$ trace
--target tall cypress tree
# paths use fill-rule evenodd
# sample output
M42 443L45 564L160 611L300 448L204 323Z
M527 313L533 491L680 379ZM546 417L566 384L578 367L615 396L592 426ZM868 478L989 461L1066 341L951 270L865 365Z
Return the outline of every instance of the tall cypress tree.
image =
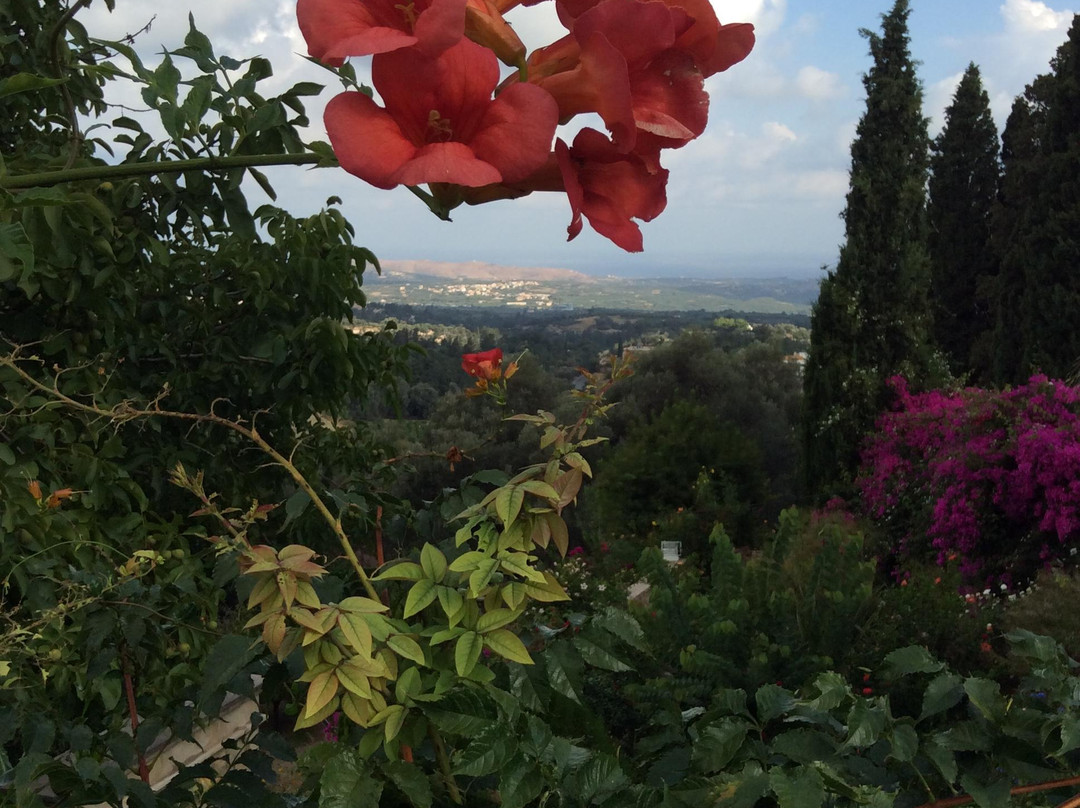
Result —
M928 209L934 336L955 374L973 369L973 349L980 336L991 329L988 300L978 292L997 274L997 258L991 243L992 217L1001 175L998 133L991 114L988 95L983 88L978 67L971 63L962 77L951 104L946 110L944 129L931 145ZM983 358L977 364L988 365Z
M858 461L858 445L889 401L887 378L902 373L917 386L925 382L935 366L935 355L929 344L928 290L930 275L925 204L928 157L927 121L922 114L922 91L909 50L909 0L897 0L889 13L883 16L882 34L864 30L874 64L863 78L868 100L851 149L850 189L844 214L846 237L835 270L825 280L812 316L812 344L805 375L804 430L808 487L817 496L848 492Z
M1067 40L1052 60L1050 73L1037 78L1014 105L1006 130L1003 152L1006 170L998 223L1002 256L997 288L996 335L998 381L1017 383L1036 370L1058 378L1075 372L1080 356L1080 145L1080 15L1075 16Z

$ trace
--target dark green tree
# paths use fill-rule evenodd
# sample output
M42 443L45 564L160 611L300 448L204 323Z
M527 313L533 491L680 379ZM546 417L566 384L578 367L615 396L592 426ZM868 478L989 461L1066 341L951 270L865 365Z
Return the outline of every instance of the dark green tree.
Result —
M1018 382L1037 370L1052 376L1066 376L1075 370L1080 354L1080 281L1075 269L1080 263L1080 141L1080 15L1075 16L1066 42L1057 51L1048 74L1038 77L1015 104L1006 130L1004 151L1006 174L999 217L1002 269L996 285L996 328L995 338L997 379L1002 382Z
M978 294L978 288L997 273L997 259L991 243L992 215L1001 174L998 135L978 68L973 62L967 69L945 114L945 127L932 144L928 204L929 238L928 244L931 261L934 337L955 373L961 374L972 370L972 350L980 335L990 328L988 302Z
M883 18L882 34L865 30L874 64L863 78L868 100L853 143L850 184L844 216L846 236L835 271L826 279L812 318L813 339L806 371L804 422L808 487L820 496L848 491L858 459L858 443L888 401L887 378L901 373L919 387L941 372L930 342L927 292L930 278L925 202L928 156L927 122L922 113L922 90L909 52L908 17L910 12L908 0L899 0Z

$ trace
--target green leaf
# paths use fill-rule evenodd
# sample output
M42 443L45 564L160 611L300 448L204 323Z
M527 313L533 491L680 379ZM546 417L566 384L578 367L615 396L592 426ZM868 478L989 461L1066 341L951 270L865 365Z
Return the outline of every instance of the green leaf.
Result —
M411 667L401 673L395 684L395 698L398 703L405 704L409 698L420 691L422 687L419 668Z
M637 650L645 650L647 646L642 628L634 618L626 611L609 605L599 616L593 618L591 625L604 630L613 635Z
M950 784L955 783L958 773L958 769L953 752L939 744L933 739L927 739L922 746L922 752L929 759L942 775L946 782Z
M961 676L951 673L942 673L933 679L927 687L924 695L922 708L919 721L948 710L960 702L964 695Z
M407 596L403 616L406 619L421 611L436 600L437 594L437 584L429 578L425 578L413 584Z
M290 496L285 505L286 516L285 525L287 526L302 515L310 503L311 499L307 492L299 488L294 494Z
M320 712L336 695L340 685L336 671L331 670L319 674L313 678L309 686L302 718L310 718Z
M488 646L493 652L504 658L521 664L530 665L534 663L525 646L517 636L508 630L504 629L497 629L483 635L484 644Z
M398 634L389 637L386 644L399 655L415 662L419 665L423 666L427 665L422 648L416 641L405 635Z
M473 597L479 597L481 592L487 585L498 568L500 563L498 559L489 557L479 563L477 567L469 576L469 583L470 595Z
M371 580L404 580L419 581L425 577L422 567L414 562L405 561L401 561L396 563L392 562L376 574L372 576Z
M506 485L500 490L495 500L495 506L496 512L503 524L507 529L517 518L521 510L524 500L524 492L517 486Z
M596 667L615 672L623 672L633 670L631 666L606 649L584 636L579 635L574 638L573 643L585 662Z
M455 666L459 676L466 677L475 666L479 658L483 645L483 639L480 634L471 631L465 633L458 639L455 649Z
M757 715L760 722L765 723L789 711L794 705L793 693L779 686L771 684L766 684L758 689L755 694L755 701L757 705Z
M516 620L523 613L519 610L513 610L501 608L497 608L483 614L479 618L476 625L476 631L482 634L508 625Z
M408 714L408 710L401 705L394 704L387 708L387 714L384 727L385 739L388 744L395 739L400 732L406 718Z
M629 779L614 756L606 753L601 753L596 755L569 778L571 791L583 806L593 802L600 803L609 795L617 792L629 784Z
M804 767L795 770L790 774L781 769L772 769L769 773L769 785L776 796L779 808L817 808L825 801L825 791L820 773L812 768Z
M847 720L848 735L845 745L858 749L871 746L880 739L887 722L887 716L884 710L870 701L860 699L855 701L848 713Z
M489 726L476 736L462 752L454 768L454 774L479 777L499 770L513 755L517 749L513 731L505 724L497 723Z
M935 659L924 646L910 646L890 652L885 658L885 666L884 673L886 677L892 679L916 673L937 673L945 667L943 663Z
M975 804L981 808L1010 808L1010 784L1008 779L1000 779L988 784L981 783L973 774L963 774L960 779L961 788L969 794L975 800Z
M449 564L449 570L456 572L468 572L476 569L482 562L493 560L488 553L477 551L469 551L457 557L454 561Z
M201 712L214 715L224 698L226 688L234 677L258 655L257 647L250 637L230 634L222 637L213 646L207 654L203 663L200 688L196 703Z
M992 722L998 722L1005 716L1005 701L1000 692L1000 685L996 682L986 679L974 677L969 677L964 682L964 690L970 700L985 717Z
M911 725L905 724L899 724L893 727L891 738L891 756L901 762L908 762L913 760L919 748L919 738L917 733Z
M394 785L400 791L406 796L415 808L428 808L432 807L433 797L430 784L423 772L417 765L399 761L386 761L381 764L382 771Z
M814 684L820 694L808 703L811 708L825 712L831 711L842 704L851 694L850 688L845 680L841 675L830 671L820 675L815 679Z
M445 586L438 586L437 591L438 597L442 608L449 621L450 628L454 627L461 619L464 603L464 598L458 590Z
M382 783L370 775L365 762L357 750L347 749L324 766L320 784L319 808L355 808L359 806L379 806L383 787Z
M422 549L421 554L421 565L427 578L437 583L441 582L445 576L448 567L445 555L437 548L430 544L425 544Z
M48 78L27 72L21 72L0 81L0 98L24 92L50 88L66 83L67 79Z
M706 727L694 741L692 753L692 760L699 772L709 774L721 771L728 765L746 740L750 725L744 721L728 719Z

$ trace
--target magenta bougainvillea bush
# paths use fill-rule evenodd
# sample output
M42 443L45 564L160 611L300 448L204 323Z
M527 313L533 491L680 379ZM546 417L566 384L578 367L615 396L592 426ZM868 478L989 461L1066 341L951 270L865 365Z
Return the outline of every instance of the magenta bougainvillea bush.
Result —
M880 417L876 431L865 447L858 481L864 508L896 541L894 549L900 558L933 554L938 564L957 559L967 581L1011 585L1034 574L1042 566L1074 555L1080 540L1080 388L1035 375L1026 385L1003 392L971 388L955 392L910 393L904 379L897 377L889 381L898 395L897 409Z

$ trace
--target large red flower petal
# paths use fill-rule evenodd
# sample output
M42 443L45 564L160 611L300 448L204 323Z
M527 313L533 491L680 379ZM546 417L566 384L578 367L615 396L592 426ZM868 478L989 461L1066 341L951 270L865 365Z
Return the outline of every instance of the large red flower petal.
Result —
M629 72L625 58L601 33L594 33L582 43L578 67L537 80L537 84L549 92L557 101L560 120L565 121L577 114L594 111L600 115L617 143L627 152L633 147L635 132Z
M383 53L415 45L433 55L451 46L463 36L466 0L416 0L408 5L391 0L297 0L297 19L311 56L325 63L338 66L348 57Z
M334 97L327 105L324 115L324 122L335 154L345 170L379 188L390 189L399 183L395 176L400 168L416 154L416 147L402 132L396 121L370 98L360 92L345 92Z
M468 145L458 142L430 143L422 147L393 175L397 183L407 185L419 185L429 183L444 183L474 187L497 183L502 179L499 171L489 163L479 158Z
M585 128L576 137L572 148L568 148L561 140L556 143L556 156L562 171L564 184L572 210L572 220L567 232L572 240L581 230L581 216L585 216L594 230L608 238L625 250L633 252L641 251L643 246L639 227L632 219L648 221L660 214L666 205L666 185L668 172L662 169L654 171L638 155L621 153L601 132Z
M637 128L672 141L669 145L680 145L700 135L704 130L708 120L709 99L704 87L704 79L691 54L682 51L670 50L649 63L648 67L631 73L631 83L634 117Z
M499 73L498 61L492 52L466 39L462 40L436 57L430 57L414 50L397 51L376 56L372 63L372 79L390 114L401 126L406 135L418 145L435 140L468 142L476 131L491 102L491 95L498 81Z
M485 114L475 135L469 142L477 156L494 166L502 174L501 182L513 183L524 179L541 168L547 161L558 120L558 107L552 96L540 87L521 83L510 86L498 95Z
M578 17L574 24L573 33L583 43L596 33L602 34L621 54L630 65L650 60L674 45L676 38L676 23L680 23L680 28L688 27L689 22L681 11L676 18L672 9L658 0L647 2L640 0L606 0Z

